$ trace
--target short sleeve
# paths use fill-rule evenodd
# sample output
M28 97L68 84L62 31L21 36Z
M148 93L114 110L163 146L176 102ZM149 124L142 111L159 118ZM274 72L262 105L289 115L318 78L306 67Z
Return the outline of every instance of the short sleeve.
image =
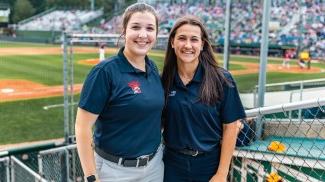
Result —
M79 107L85 110L95 114L100 114L102 110L103 110L110 95L110 78L107 71L105 71L100 67L94 67L90 72L87 77L84 83L80 98L79 105Z
M221 110L221 120L223 124L228 124L233 122L239 119L245 118L246 116L245 111L242 104L237 88L236 84L230 73L224 73L226 74L226 78L230 81L232 85L229 85L225 84L224 89L224 97L222 101Z

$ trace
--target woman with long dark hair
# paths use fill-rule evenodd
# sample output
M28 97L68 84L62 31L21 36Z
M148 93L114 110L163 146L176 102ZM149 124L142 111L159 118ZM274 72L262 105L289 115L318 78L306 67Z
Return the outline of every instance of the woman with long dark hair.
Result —
M164 181L170 182L177 181L226 181L233 152L235 147L238 130L238 124L240 120L246 117L236 86L236 84L229 72L218 66L216 59L214 57L213 52L206 29L199 19L193 16L185 16L177 20L170 33L165 59L165 64L163 69L162 78L165 94L166 102L164 114L164 132L163 134L166 147L164 157L165 168Z

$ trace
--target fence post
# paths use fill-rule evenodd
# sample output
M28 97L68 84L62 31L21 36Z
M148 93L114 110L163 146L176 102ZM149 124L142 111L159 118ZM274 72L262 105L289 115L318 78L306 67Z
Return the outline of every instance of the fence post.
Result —
M253 91L253 103L255 109L257 106L257 93L258 87L256 84L255 87Z
M69 124L68 132L69 140L69 144L71 144L75 142L74 138L72 137L74 134L74 122L75 118L74 107L74 65L73 58L74 60L73 53L73 42L71 41L69 41L70 50L69 51L69 69L67 70L71 71L69 73L69 86L70 90L69 95L69 116Z
M10 179L11 177L11 182L15 182L15 171L14 164L12 163L14 163L12 159L10 157L10 166L11 172Z
M67 144L69 141L69 107L68 88L68 62L67 58L68 54L67 41L67 34L64 30L62 33L63 39L63 74L64 92L64 133L65 143Z
M229 70L229 48L230 30L230 26L231 8L231 0L227 0L226 4L226 8L225 25L225 31L224 48L223 57L224 65L224 69Z
M64 151L65 153L65 157L66 161L65 159L66 167L66 176L67 182L71 181L70 180L70 167L69 163L70 159L69 151L66 147Z
M300 82L300 101L302 101L303 94L304 84L303 86L303 82L304 81ZM300 109L299 108L298 120L301 121L302 110Z
M43 168L42 156L39 154L38 155L38 161L39 171L39 175L42 177L44 177Z
M7 181L8 182L10 182L10 161L9 157L6 157L6 173L7 179L6 177Z

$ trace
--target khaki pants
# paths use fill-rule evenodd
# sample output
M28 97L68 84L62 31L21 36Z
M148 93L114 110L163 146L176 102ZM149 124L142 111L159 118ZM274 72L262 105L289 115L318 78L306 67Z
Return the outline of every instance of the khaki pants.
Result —
M147 166L139 167L125 167L112 162L108 161L104 159L95 152L96 170L98 175L101 182L163 182L164 170L164 165L162 160L163 152L163 146L161 145L153 159L149 162Z

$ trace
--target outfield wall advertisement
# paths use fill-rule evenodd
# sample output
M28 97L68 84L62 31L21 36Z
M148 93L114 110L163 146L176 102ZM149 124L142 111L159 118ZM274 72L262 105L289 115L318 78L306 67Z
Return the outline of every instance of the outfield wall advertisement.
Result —
M8 8L6 9L0 9L0 27L7 27L9 21L10 9Z

